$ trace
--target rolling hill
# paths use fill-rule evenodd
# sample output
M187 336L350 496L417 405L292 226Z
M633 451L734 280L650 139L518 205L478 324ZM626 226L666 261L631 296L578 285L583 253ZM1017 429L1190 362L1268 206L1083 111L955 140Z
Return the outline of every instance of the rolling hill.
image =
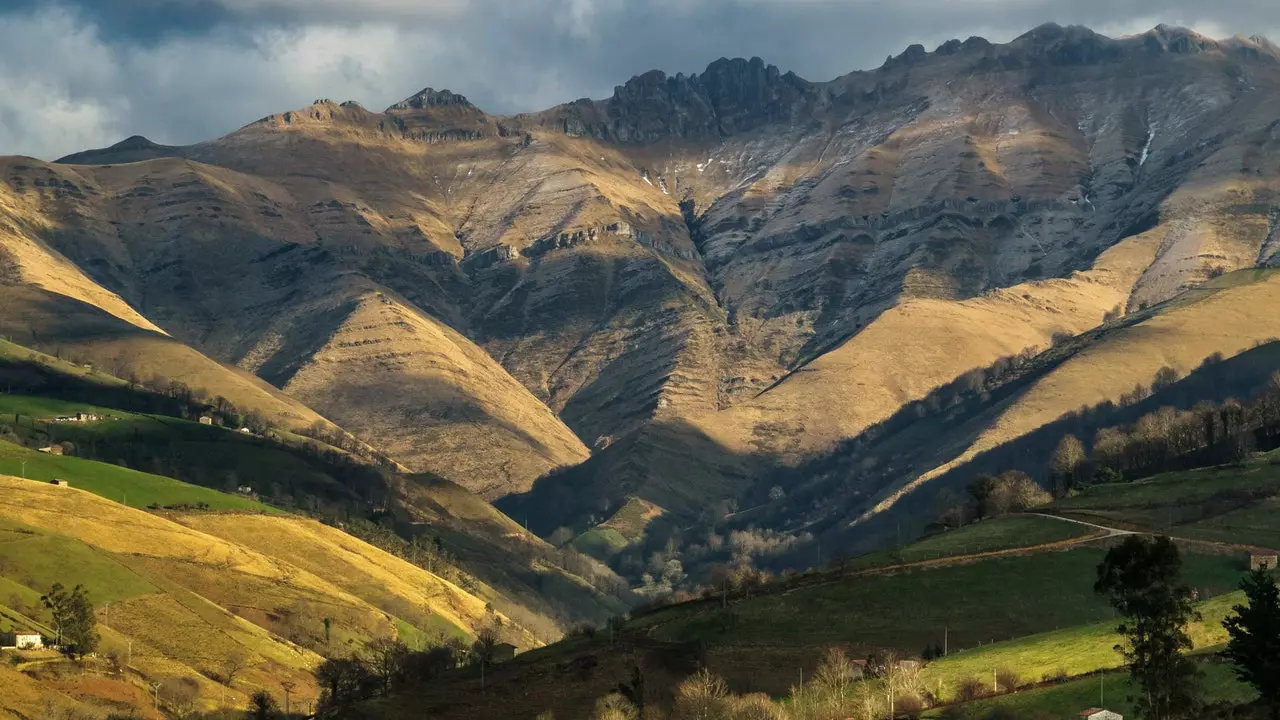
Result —
M1095 486L1031 514L994 518L937 534L892 551L853 559L751 589L710 590L707 598L638 612L616 632L567 639L494 669L481 693L476 674L458 673L442 685L368 703L343 717L409 717L426 706L443 717L552 712L573 717L589 712L596 699L630 678L633 666L643 669L647 700L656 709L669 708L676 686L702 666L725 679L731 692L795 698L800 677L812 679L827 647L839 647L856 659L885 650L916 659L925 647L946 648L946 656L923 663L922 686L946 706L956 703L959 684L975 677L988 683L995 672L1011 672L1020 679L1018 693L959 703L962 716L979 718L993 707L1009 707L1024 717L1066 717L1096 702L1100 682L1105 684L1109 707L1126 710L1124 662L1114 649L1116 616L1093 590L1095 568L1107 547L1129 530L1172 533L1183 553L1182 580L1198 590L1200 617L1189 630L1203 662L1211 702L1249 703L1254 693L1210 657L1226 638L1219 622L1242 597L1235 587L1248 566L1249 537L1238 532L1250 527L1254 543L1266 547L1275 536L1265 520L1280 477L1270 455L1262 455L1243 467L1219 467L1162 475L1138 482ZM1206 501L1232 492L1233 503ZM1121 529L1078 524L1077 519Z
M0 476L3 574L11 596L22 599L25 611L38 614L35 599L54 582L85 585L97 607L105 647L132 642L132 671L145 678L188 677L198 680L205 706L242 705L249 687L267 687L279 695L281 682L294 682L296 697L315 699L317 690L312 672L325 655L342 655L377 637L398 637L415 645L438 636L467 638L495 617L483 601L439 577L320 523L275 513L211 511L157 515L128 507L84 490ZM209 678L217 677L227 659L238 653L249 658L241 689L219 690ZM169 480L168 496L193 506L213 493ZM520 647L536 647L542 643L509 621L504 632ZM140 489L131 477L95 487L106 496ZM331 636L326 640L325 618L331 618Z

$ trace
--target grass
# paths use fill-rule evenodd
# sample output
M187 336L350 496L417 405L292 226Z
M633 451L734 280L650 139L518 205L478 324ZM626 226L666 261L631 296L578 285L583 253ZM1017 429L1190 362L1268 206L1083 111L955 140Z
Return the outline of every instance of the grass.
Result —
M145 507L155 504L162 506L186 504L192 506L204 503L212 510L257 512L280 515L280 511L253 500L200 487L169 478L75 457L49 455L0 441L0 474L46 482L58 479L68 480L73 486L117 502L127 502L130 507Z
M929 536L900 549L869 554L853 559L848 566L852 568L868 568L987 552L1044 545L1083 537L1091 533L1088 528L1070 523L1034 516L1009 516L976 523L954 530Z
M353 538L338 530L317 522L298 518L280 519L262 516L196 514L179 518L182 523L204 533L257 550L330 582L337 588L422 631L433 639L439 635L469 639L472 631L489 620L484 602L425 570ZM519 646L530 647L542 644L531 637L522 636Z
M1271 500L1250 508L1234 511L1187 526L1178 526L1174 531L1180 536L1214 542L1242 544L1266 548L1280 548L1280 525L1276 521L1279 510L1275 501Z
M661 507L639 498L631 497L605 522L585 532L573 541L573 545L580 551L599 559L606 560L642 539L650 523L664 513Z
M577 550L593 557L607 559L626 549L632 543L616 529L601 525L586 531L573 541L573 545Z
M87 404L33 396L6 394L0 394L0 422L16 425L22 422L29 422L33 419L47 420L60 416L67 416L82 412L107 417L123 417L131 414L120 411ZM75 427L61 424L56 427ZM18 414L23 417L10 417Z
M915 654L928 645L943 643L944 628L948 631L951 651L1114 618L1114 614L1092 587L1097 566L1105 552L1098 546L1065 551L993 558L965 564L845 578L765 595L735 604L727 614L712 604L678 606L643 616L635 621L641 626L655 626L654 635L663 640L703 640L713 645L816 646L847 642L863 648L892 648ZM1184 578L1208 597L1236 589L1241 571L1240 557L1184 553Z
M988 678L995 671L1007 668L1017 671L1026 681L1038 681L1062 673L1073 676L1121 666L1124 660L1113 648L1119 640L1115 620L1107 620L1020 638L979 648L956 652L927 666L922 675L931 690L940 687L943 697L950 697L958 683L968 678ZM1242 593L1230 593L1199 604L1197 608L1203 619L1190 625L1189 632L1198 650L1210 649L1225 642L1226 634L1220 623L1243 598Z
M1087 677L1047 687L1025 690L1015 693L967 703L964 707L970 717L982 717L995 708L1004 708L1015 711L1018 717L1033 720L1073 717L1084 708L1099 706L1113 710L1127 717L1135 716L1135 710L1128 698L1133 692L1133 685L1127 674L1120 672L1111 672L1098 677ZM1239 682L1229 666L1213 663L1201 663L1203 685L1207 702L1248 703L1257 697L1252 688ZM941 709L924 714L927 719L941 716Z
M10 594L17 594L29 605L38 602L39 593L45 592L57 581L68 587L82 584L91 590L91 600L96 603L117 601L157 592L154 586L111 558L73 538L7 521L0 516L0 568L4 577L0 579L0 590L6 590L2 598L7 602Z

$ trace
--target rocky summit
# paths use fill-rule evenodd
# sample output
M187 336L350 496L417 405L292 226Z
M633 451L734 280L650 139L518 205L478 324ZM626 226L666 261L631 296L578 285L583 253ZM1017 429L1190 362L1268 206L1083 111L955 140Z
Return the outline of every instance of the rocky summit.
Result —
M612 96L509 117L491 116L453 92L428 88L380 113L328 100L271 115L220 138L177 148L137 138L49 163L18 157L0 159L0 250L5 308L0 332L37 349L61 349L115 370L225 388L284 427L334 423L406 470L437 475L479 493L540 532L603 522L634 500L674 517L695 518L714 502L758 504L774 486L809 503L774 523L848 532L972 457L989 427L1008 443L1086 402L1114 400L1133 385L1037 400L1036 411L1009 419L1018 398L945 437L937 453L850 465L837 460L895 418L963 375L1157 306L1221 274L1275 263L1279 159L1273 98L1280 89L1280 51L1264 38L1214 40L1171 26L1116 40L1082 28L1048 25L1001 45L974 38L909 49L875 69L815 83L756 59L718 59L697 75L644 73L618 86ZM1205 337L1204 353L1241 351L1225 339ZM806 491L800 485L835 471L840 481Z

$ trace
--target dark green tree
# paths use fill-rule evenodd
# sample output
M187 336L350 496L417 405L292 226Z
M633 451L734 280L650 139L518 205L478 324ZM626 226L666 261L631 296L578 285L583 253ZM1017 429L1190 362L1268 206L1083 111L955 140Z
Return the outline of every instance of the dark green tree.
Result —
M249 717L255 720L272 720L279 716L279 707L277 702L272 695L265 691L259 690L250 697L249 710Z
M95 651L100 640L95 628L96 622L93 605L89 600L86 589L80 584L68 592L62 584L55 583L48 594L41 598L42 605L51 613L53 627L58 633L57 642L63 653L80 660L86 655Z
M1250 573L1241 583L1249 605L1236 605L1233 609L1234 614L1226 618L1223 623L1230 637L1225 654L1234 664L1237 678L1256 687L1262 700L1270 709L1272 719L1280 719L1280 591L1268 570L1258 569Z
M1125 619L1116 629L1126 640L1116 648L1125 656L1139 694L1133 700L1140 716L1148 720L1172 720L1192 716L1201 705L1202 695L1197 667L1183 652L1194 647L1186 630L1189 621L1200 618L1191 604L1192 591L1180 581L1181 559L1176 545L1167 537L1149 538L1137 535L1128 537L1109 551L1097 569L1098 578L1094 591L1107 597L1110 603Z

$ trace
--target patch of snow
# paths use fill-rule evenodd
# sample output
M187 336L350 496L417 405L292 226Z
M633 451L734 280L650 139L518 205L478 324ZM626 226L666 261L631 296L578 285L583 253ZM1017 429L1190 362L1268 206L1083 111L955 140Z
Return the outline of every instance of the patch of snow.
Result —
M642 179L651 186L653 186L653 184L651 180L646 176L642 175Z
M1157 128L1153 125L1149 131L1146 143L1143 149L1140 159L1139 168L1142 168L1145 164L1149 157L1151 147L1155 137Z

